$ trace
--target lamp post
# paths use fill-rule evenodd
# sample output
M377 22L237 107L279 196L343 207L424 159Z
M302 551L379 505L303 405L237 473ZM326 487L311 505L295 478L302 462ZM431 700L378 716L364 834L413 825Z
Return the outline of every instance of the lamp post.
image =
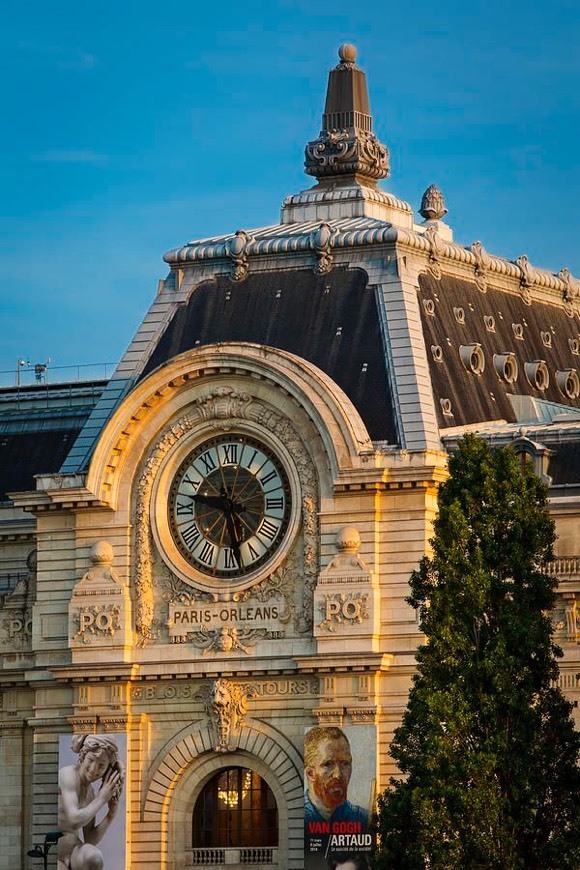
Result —
M35 858L42 858L44 870L47 870L48 866L48 854L51 847L56 844L62 835L61 831L55 831L46 833L43 845L34 845L34 847L27 852L27 856Z

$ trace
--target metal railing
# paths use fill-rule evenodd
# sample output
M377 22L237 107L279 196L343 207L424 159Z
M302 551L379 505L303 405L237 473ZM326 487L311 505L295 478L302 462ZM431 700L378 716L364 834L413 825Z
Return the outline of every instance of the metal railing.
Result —
M242 847L236 848L229 847L225 848L198 848L191 850L188 867L225 867L233 865L259 866L277 866L278 849L270 847Z
M113 363L100 363L76 365L56 366L51 365L49 360L43 363L31 363L27 360L19 359L13 369L0 371L0 387L22 387L96 380L106 380L111 376L117 364Z

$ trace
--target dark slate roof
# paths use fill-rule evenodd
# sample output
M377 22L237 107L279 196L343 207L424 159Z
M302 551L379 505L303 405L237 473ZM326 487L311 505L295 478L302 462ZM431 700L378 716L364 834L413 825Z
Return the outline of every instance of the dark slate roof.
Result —
M8 493L36 489L35 474L57 473L99 398L105 385L105 381L95 381L6 388L0 389L0 501L8 500Z
M556 371L579 368L578 344L580 336L580 320L577 315L569 316L563 307L535 300L527 305L522 296L491 288L484 293L473 282L443 275L439 280L427 273L419 276L419 297L423 329L440 427L444 428L500 419L516 423L516 417L508 395L525 395L580 409L580 397L571 399L561 393L556 382ZM511 351L517 359L519 372L515 383L509 384L500 379L494 368L493 356ZM460 358L459 347L479 343L485 359L485 369L480 376L467 371ZM527 381L524 364L544 359L550 375L549 386L544 392L536 389ZM440 401L448 399L452 414L445 414Z
M291 352L313 363L329 375L347 394L361 415L372 439L395 443L396 437L375 293L367 287L367 274L361 269L336 268L326 275L317 275L309 270L287 270L264 274L253 274L240 284L234 284L225 276L201 285L191 294L188 304L177 310L156 347L143 373L143 377L176 355L199 346L217 342L244 341L268 345Z
M33 475L58 471L86 419L84 416L75 428L0 435L0 501L7 501L7 493L19 491L33 490L37 487Z

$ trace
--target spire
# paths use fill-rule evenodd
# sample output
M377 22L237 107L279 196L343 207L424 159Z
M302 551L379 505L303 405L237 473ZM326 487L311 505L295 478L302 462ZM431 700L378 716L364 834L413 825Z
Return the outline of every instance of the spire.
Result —
M357 182L369 187L375 187L377 180L389 175L388 149L380 143L373 132L365 73L356 64L356 48L349 44L342 44L338 50L340 63L330 71L325 108L322 118L322 130L317 138L307 144L305 151L305 172L317 178L320 185L338 184L347 185Z

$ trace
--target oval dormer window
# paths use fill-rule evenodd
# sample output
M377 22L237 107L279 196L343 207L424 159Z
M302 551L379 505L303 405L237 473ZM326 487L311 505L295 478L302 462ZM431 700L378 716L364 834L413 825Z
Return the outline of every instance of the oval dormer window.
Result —
M479 342L473 344L460 346L459 351L461 360L466 370L476 375L481 375L485 367L485 359L483 351Z
M493 359L493 363L496 373L500 379L509 384L513 384L517 380L519 368L517 360L515 356L512 352L505 352L500 354L494 354Z
M525 363L525 371L526 377L530 385L535 389L542 392L548 388L550 379L549 372L545 360L537 360L535 361Z
M563 396L570 399L576 399L580 394L580 379L576 369L568 369L566 370L560 370L556 372L556 381L559 389Z

